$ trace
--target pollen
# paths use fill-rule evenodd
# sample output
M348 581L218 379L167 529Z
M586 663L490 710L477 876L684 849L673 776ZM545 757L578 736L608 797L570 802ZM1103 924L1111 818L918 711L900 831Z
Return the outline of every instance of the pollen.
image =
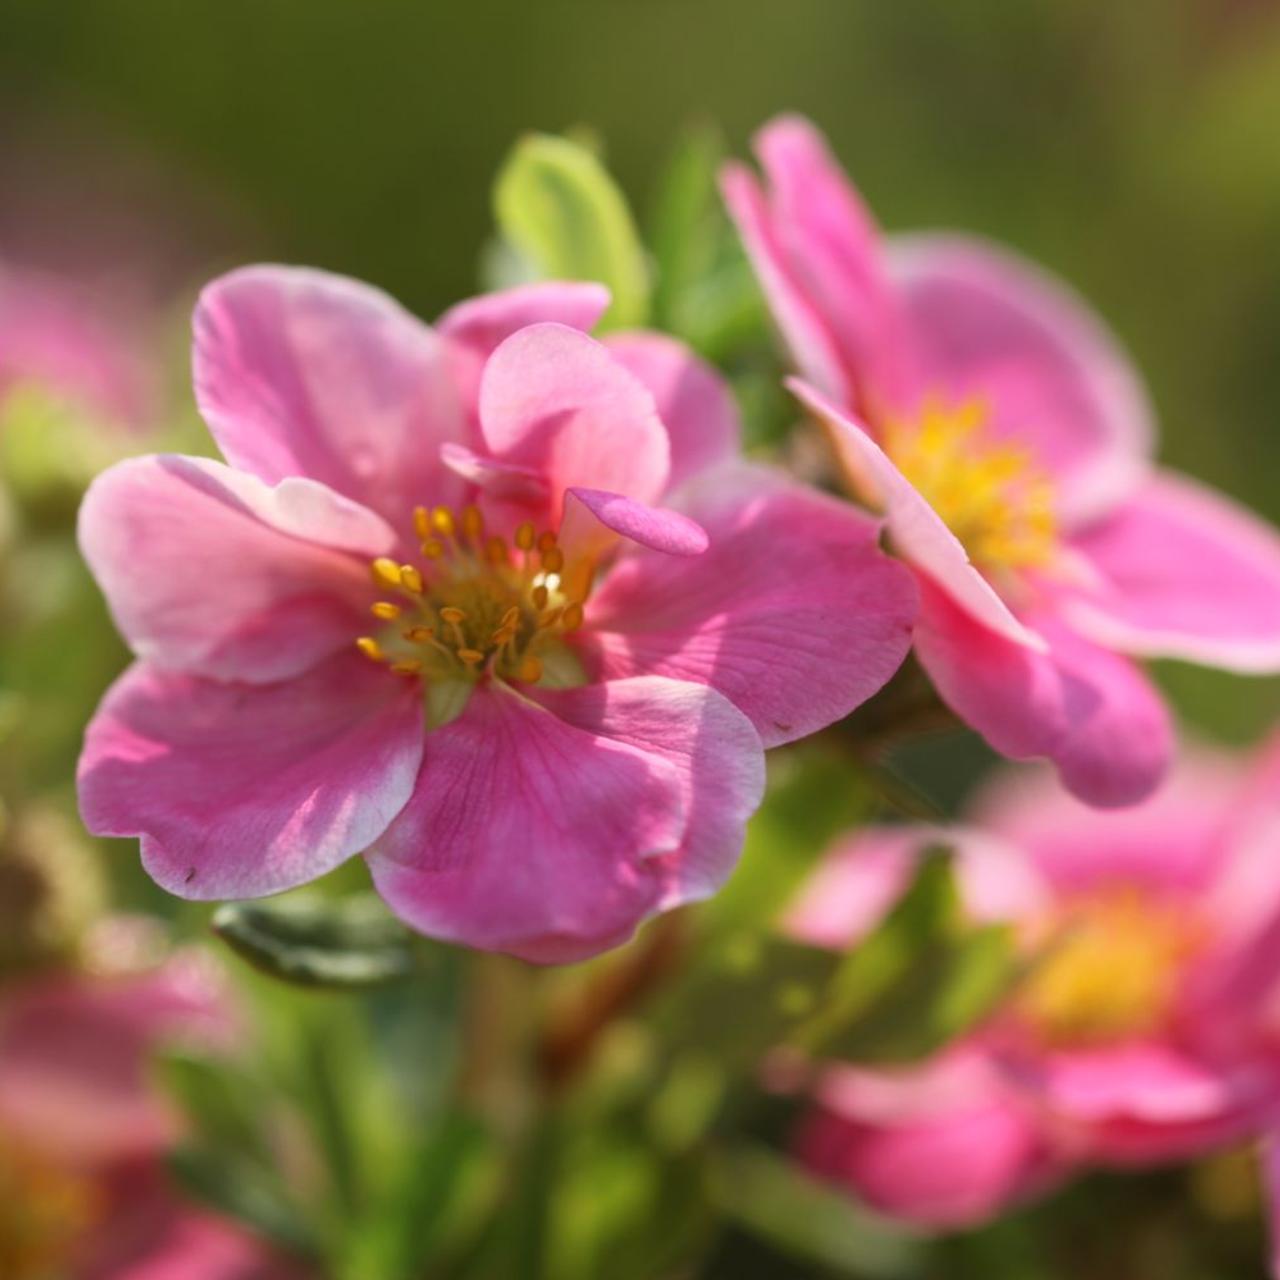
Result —
M1022 569L1042 566L1052 559L1057 543L1053 485L1049 477L1027 450L991 437L986 404L975 399L950 407L937 398L930 398L915 421L889 421L884 430L884 446L891 459L958 538L974 562L983 569Z
M487 527L481 508L469 504L459 511L443 505L414 507L412 521L422 558L416 563L401 563L383 556L369 567L374 584L395 596L370 605L372 617L386 626L355 641L360 652L395 675L423 681L475 681L492 678L538 684L553 669L559 681L565 679L564 637L584 624L584 605L595 569L591 563L567 557L554 532L523 521L507 538Z

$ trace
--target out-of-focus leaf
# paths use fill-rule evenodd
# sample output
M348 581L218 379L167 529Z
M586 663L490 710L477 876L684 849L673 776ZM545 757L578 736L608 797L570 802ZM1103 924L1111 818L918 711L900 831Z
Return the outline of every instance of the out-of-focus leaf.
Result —
M409 933L372 894L335 901L309 895L257 902L226 904L215 911L211 928L236 952L260 970L285 981L307 986L364 987L403 978L413 970L413 952Z
M171 1052L161 1057L157 1065L163 1087L179 1104L194 1134L207 1146L222 1146L263 1162L270 1162L271 1158L260 1108L262 1090L258 1082L251 1079L241 1070L225 1063L217 1063L181 1052Z
M855 1204L849 1197L810 1178L796 1165L761 1148L744 1144L717 1152L711 1164L710 1193L719 1208L733 1220L787 1254L845 1275L875 1280L889 1280L918 1274L921 1246L915 1239Z
M649 305L648 267L630 210L621 192L597 157L585 147L561 137L534 133L518 142L499 172L494 190L495 214L504 238L536 267L540 277L597 281L610 287L613 301L601 324L607 329L641 325L647 320Z

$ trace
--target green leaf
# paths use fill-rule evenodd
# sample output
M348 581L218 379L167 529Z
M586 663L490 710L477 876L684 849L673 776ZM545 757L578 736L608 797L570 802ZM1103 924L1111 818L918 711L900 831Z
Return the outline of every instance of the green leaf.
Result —
M256 902L227 904L215 911L211 928L244 959L262 971L284 981L307 986L362 987L403 979L414 969L411 934L388 913L376 895L366 894L337 901L306 895Z
M598 281L609 287L613 301L601 324L605 329L643 325L649 314L649 284L646 260L630 210L621 192L592 150L565 138L536 133L519 141L497 175L494 193L495 213L503 237L546 278Z

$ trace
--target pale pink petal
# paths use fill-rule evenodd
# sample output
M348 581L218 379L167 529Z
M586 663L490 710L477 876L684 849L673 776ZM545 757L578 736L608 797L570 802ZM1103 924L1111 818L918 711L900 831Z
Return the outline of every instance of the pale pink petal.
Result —
M619 494L577 487L566 490L563 521L559 534L559 544L571 561L576 555L598 556L622 538L664 554L686 557L701 555L709 546L708 534L694 521L677 511L649 506Z
M1068 288L1029 262L979 240L955 235L908 236L896 242L891 262L910 331L916 379L923 390L959 400L977 395L988 405L994 434L1025 444L1054 478L1059 517L1070 525L1109 509L1141 480L1156 434L1146 393L1116 339Z
M910 573L879 552L877 524L849 506L754 467L711 472L683 495L682 506L710 535L710 549L692 561L641 551L619 560L588 605L588 658L605 678L651 673L707 684L723 693L752 719L767 747L803 737L839 719L880 689L904 660L917 605Z
M976 622L941 591L922 580L920 620L916 628L915 651L943 700L997 751L1014 759L1050 758L1068 788L1086 802L1103 808L1133 804L1150 794L1161 779L1172 754L1172 732L1167 710L1157 691L1133 662L1085 642L1046 618L1034 624L1049 644L1049 653L1040 654L1010 642Z
M1107 646L1140 655L1177 658L1241 672L1262 673L1280 671L1280 534L1270 525L1220 495L1180 476L1163 472L1147 482L1110 517L1080 532L1073 546L1096 568L1097 589L1066 601L1063 612L1077 629Z
M309 269L262 266L239 269L205 287L195 314L194 374L197 403L227 461L271 484L292 475L312 478L386 516L405 538L411 534L411 510L416 503L455 502L461 490L457 480L439 464L438 446L446 440L466 440L468 429L449 367L444 341L379 290L348 279Z
M738 858L746 819L759 802L764 782L759 738L744 717L714 691L669 680L645 678L559 691L537 691L536 703L498 684L477 689L461 717L428 735L422 770L413 799L368 855L376 886L398 916L430 936L479 948L506 951L541 964L576 961L621 943L652 912L710 894L724 881Z
M546 516L556 524L560 513L553 508L563 490L575 485L602 489L652 503L664 491L669 473L670 449L666 430L657 414L651 393L598 342L577 330L556 324L538 324L521 330L502 342L486 364L480 390L480 420L488 451L499 461L534 470L548 481L553 509Z
M442 463L458 476L477 489L482 496L494 502L537 507L544 506L549 502L550 489L545 477L533 468L502 461L476 452L466 446L455 443L446 443L440 450Z
M798 1157L817 1173L843 1185L874 1208L901 1219L943 1229L977 1224L993 1218L1009 1205L1044 1190L1060 1171L1032 1109L977 1050L961 1046L921 1066L893 1073L834 1070L825 1076L819 1105L803 1125L796 1144Z
M773 317L795 365L804 377L840 403L850 403L854 392L836 338L797 277L780 240L780 232L755 175L743 165L731 163L722 170L720 181L724 202L738 230Z
M613 356L649 389L670 438L671 460L669 487L673 488L712 465L735 457L739 450L741 427L737 406L722 376L681 342L657 332L610 334L604 341Z
M862 200L832 156L820 132L807 120L794 116L775 119L756 136L755 144L768 184L774 234L805 296L818 311L839 349L854 398L848 402L871 414L901 402L907 392L903 317L886 270L880 234Z
M961 542L861 425L805 383L790 378L786 385L826 428L845 468L858 482L859 489L867 489L878 498L895 552L926 574L971 616L999 635L1031 649L1044 651L1044 642L1021 623L971 561Z
M164 667L207 676L265 682L292 676L354 642L373 598L368 566L371 559L394 548L395 534L379 516L309 479L286 479L274 487L213 461L169 455L138 458L119 463L93 481L81 508L78 531L81 549L107 598L115 623L137 655Z
M308 882L370 845L410 798L422 751L423 713L417 684L399 679L354 653L333 658L291 681L268 686L219 683L135 665L110 689L89 728L78 772L81 813L88 828L98 835L141 836L144 867L163 888L184 898L205 899L255 897Z
M554 322L587 332L592 329L609 305L611 294L605 285L590 282L547 281L531 283L471 298L455 305L439 317L436 327L440 333L487 356L505 339L520 329L536 323Z

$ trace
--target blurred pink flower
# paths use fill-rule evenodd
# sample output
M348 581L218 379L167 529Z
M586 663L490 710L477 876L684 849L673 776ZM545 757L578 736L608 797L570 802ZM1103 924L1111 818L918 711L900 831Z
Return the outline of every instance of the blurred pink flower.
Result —
M203 1049L224 1049L236 1029L220 987L197 957L186 955L150 971L121 975L59 974L30 979L0 991L0 1272L9 1280L33 1280L53 1274L79 1280L259 1280L297 1275L294 1265L282 1259L238 1225L185 1202L167 1174L163 1160L178 1131L176 1116L151 1086L147 1059L159 1045L176 1039Z
M533 285L461 304L429 329L376 289L313 271L265 267L237 271L207 288L196 312L195 381L200 408L230 465L169 455L123 462L94 483L80 515L81 546L138 661L108 694L90 727L79 773L82 814L97 834L141 835L144 865L168 891L195 898L255 897L307 882L362 850L390 908L428 935L550 963L574 960L623 942L646 915L713 893L732 869L763 785L762 748L801 737L839 718L881 687L905 656L916 602L911 576L877 550L878 524L847 506L737 461L737 413L719 377L678 344L654 333L590 339L608 293L591 284Z
M1072 791L1096 806L1135 803L1152 790L1168 765L1172 739L1165 705L1132 657L1174 657L1243 672L1280 671L1280 536L1216 493L1150 465L1155 430L1144 390L1113 337L1066 287L1004 250L955 235L914 236L885 245L869 214L810 124L786 117L763 129L757 144L769 191L743 166L727 169L723 188L776 320L803 377L791 389L829 430L855 493L884 512L892 547L917 573L923 597L914 650L946 703L997 750L1015 759L1048 757Z
M834 1066L824 1071L799 1142L800 1157L886 1212L939 1227L977 1223L1083 1165L1127 1166L1186 1159L1264 1131L1280 1103L1280 866L1274 855L1280 828L1280 739L1250 767L1206 757L1181 767L1156 798L1119 814L1099 813L1062 794L1048 774L999 782L978 799L967 826L948 831L914 827L872 829L836 847L806 887L788 919L794 933L820 945L847 946L868 931L901 890L925 846L943 841L957 848L957 879L966 909L975 920L1012 922L1019 948L1033 961L1027 977L982 1025L930 1061L896 1071Z

